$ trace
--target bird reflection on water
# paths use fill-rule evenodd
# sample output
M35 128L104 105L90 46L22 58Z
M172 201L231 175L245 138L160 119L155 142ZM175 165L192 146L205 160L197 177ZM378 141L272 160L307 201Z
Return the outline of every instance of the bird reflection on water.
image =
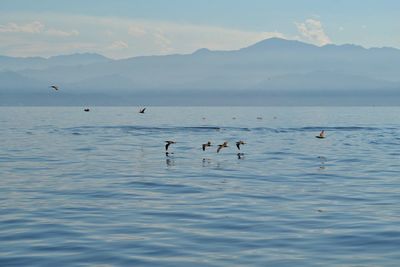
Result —
M325 168L325 162L327 161L326 157L322 156L318 156L318 158L320 162L319 170L325 170L326 166Z

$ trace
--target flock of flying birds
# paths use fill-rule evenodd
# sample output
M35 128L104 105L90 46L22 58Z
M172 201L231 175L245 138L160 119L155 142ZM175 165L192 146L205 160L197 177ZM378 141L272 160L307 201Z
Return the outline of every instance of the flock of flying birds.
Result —
M168 157L169 153L168 150L169 146L176 143L177 142L173 141L169 140L170 141L164 141L166 142L165 147L166 154ZM216 152L219 153L221 149L229 147L228 146L228 142L225 141L225 142L219 145ZM210 141L206 142L208 143L202 144L202 150L205 151L207 147L211 147L212 145ZM236 142L236 146L239 151L240 151L240 146L246 144L244 141L241 140ZM322 130L319 135L315 136L317 138L321 139L325 138L325 132L326 131ZM50 87L57 91L60 89L57 85L51 85ZM138 113L144 114L146 109L147 108L141 108ZM244 155L244 153L237 153L238 158L241 159ZM89 107L84 109L85 113L90 111ZM257 117L258 120L261 117Z
M177 142L173 141L170 141L164 141L166 142L165 147L167 157L169 154L168 149L171 144L175 144ZM223 144L218 145L217 152L218 153L219 153L221 149L229 147L228 146L228 142L225 141ZM212 145L210 141L206 142L208 143L202 144L202 150L205 151L207 147L211 147ZM238 150L240 150L240 146L246 144L244 141L241 140L236 142L236 146ZM237 155L240 160L244 155L243 153L238 153Z
M168 150L169 146L177 143L174 141L169 140L164 142L166 143L165 146L166 156L170 155L169 154ZM228 142L225 141L224 143L218 145L217 151L215 152L219 153L221 149L229 147L228 146ZM209 141L206 143L202 144L202 150L205 151L207 147L211 147L212 145L210 141ZM240 151L241 144L242 145L247 144L243 141L241 140L236 142L236 146L239 151ZM325 138L325 131L323 130L319 133L320 134L314 137L321 139ZM237 153L238 159L242 159L244 155L244 153L239 153L241 152ZM139 112L142 113L144 112Z

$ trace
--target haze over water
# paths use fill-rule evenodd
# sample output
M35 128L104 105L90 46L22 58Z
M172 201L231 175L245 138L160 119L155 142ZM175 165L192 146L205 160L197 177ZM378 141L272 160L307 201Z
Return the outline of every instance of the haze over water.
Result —
M149 107L145 114L139 114L138 109L126 107L116 108L96 107L86 114L80 107L56 108L8 108L0 108L1 139L0 156L0 266L92 266L96 265L125 266L326 266L398 266L400 258L399 157L400 109L396 107L319 108L277 107L272 108L188 107ZM235 144L239 139L248 143L241 148L245 158L238 159ZM170 146L171 156L165 157L164 140L173 140L178 143ZM217 144L229 141L229 147L216 154ZM203 152L200 145L210 140L214 146ZM314 137L324 128L327 138L321 140Z

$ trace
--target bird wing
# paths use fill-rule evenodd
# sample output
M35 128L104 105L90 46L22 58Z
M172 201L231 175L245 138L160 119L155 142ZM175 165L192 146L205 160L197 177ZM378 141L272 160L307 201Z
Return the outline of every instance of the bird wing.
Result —
M236 143L237 148L240 150L240 143Z
M222 146L223 145L219 145L217 151L218 154L220 150L221 150Z
M165 146L165 149L168 150L168 148L170 144L171 143L167 143Z
M206 145L207 144L203 144L202 147L203 151L205 151Z

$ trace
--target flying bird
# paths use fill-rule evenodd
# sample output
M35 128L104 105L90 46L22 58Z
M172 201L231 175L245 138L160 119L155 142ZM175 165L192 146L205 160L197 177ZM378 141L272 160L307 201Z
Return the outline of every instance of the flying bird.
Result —
M85 112L89 112L91 110L89 108L85 108L84 110Z
M315 136L316 138L320 138L321 139L325 138L325 134L324 130L322 130L319 135Z
M209 140L206 144L202 144L202 148L204 152L205 151L206 147L210 147L211 146L211 142Z
M139 113L143 113L141 114L145 113L146 108L142 108L144 109L140 109Z
M219 153L219 151L223 148L229 147L228 146L227 144L229 143L227 142L222 143L224 144L218 145L217 153Z
M238 150L240 150L240 145L242 145L247 144L245 142L240 140L241 141L236 142L236 147L237 145Z
M165 148L166 150L166 152L171 144L175 144L177 142L173 141L165 141L166 143Z
M57 91L59 90L59 87L56 85L51 85L50 88L52 88Z

